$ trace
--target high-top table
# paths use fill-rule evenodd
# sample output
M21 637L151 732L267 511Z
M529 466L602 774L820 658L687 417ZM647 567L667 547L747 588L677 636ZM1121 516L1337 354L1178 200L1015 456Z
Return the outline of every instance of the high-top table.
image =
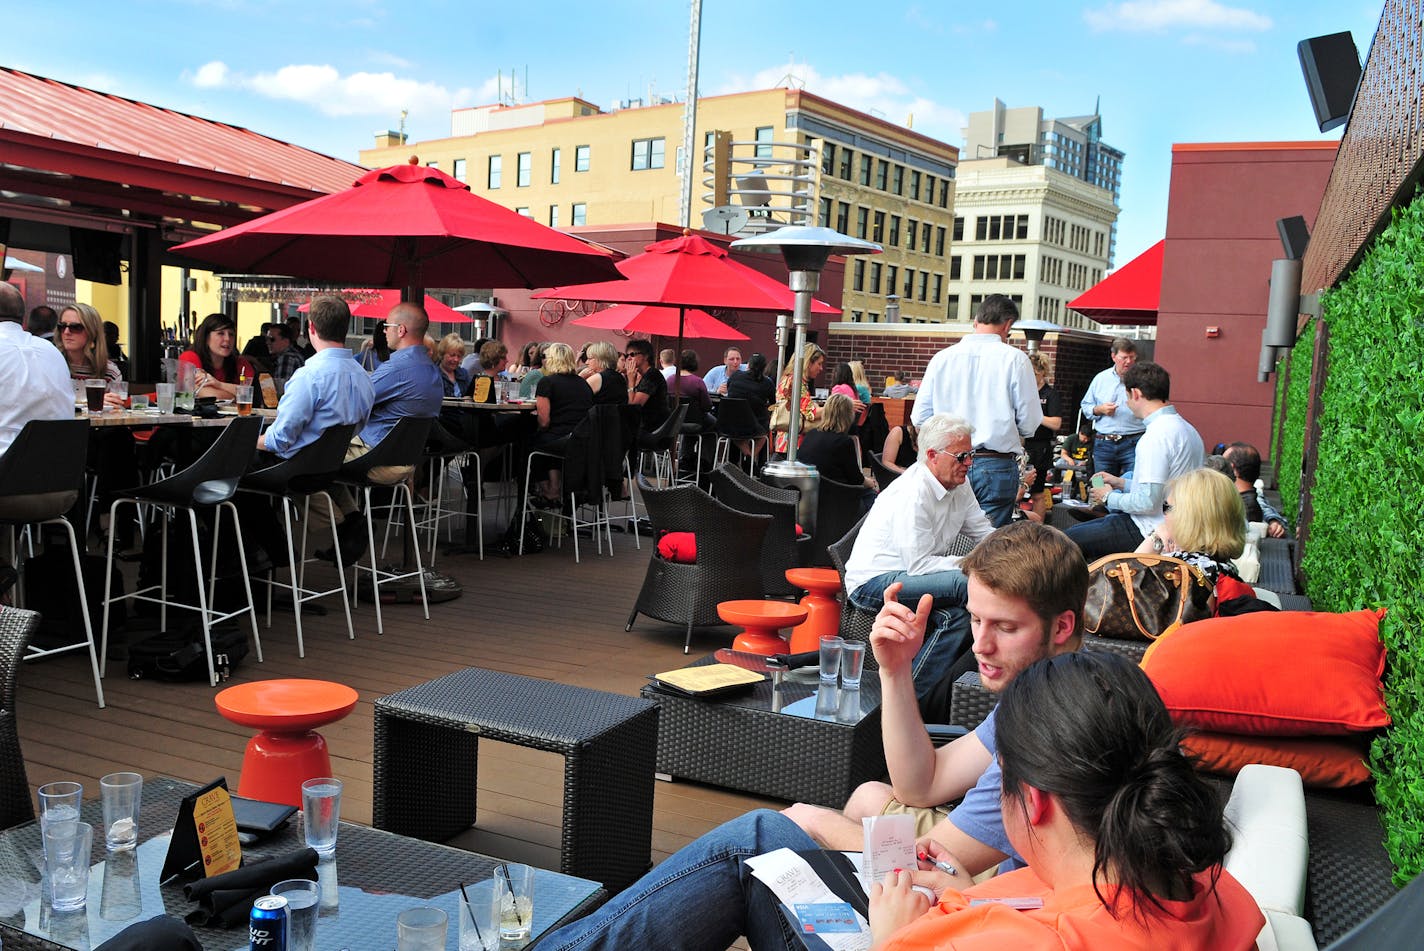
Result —
M181 917L196 909L176 883L161 887L158 882L180 800L199 788L187 782L147 778L142 794L138 849L126 855L105 854L98 790L87 790L82 817L96 827L88 894L85 911L58 915L49 910L47 890L41 889L42 845L38 822L30 822L0 832L0 908L20 910L0 916L0 933L5 949L76 949L96 946L131 924L162 913ZM458 951L459 885L485 889L500 860L342 821L334 861L320 865L321 905L316 942L323 951L395 947L397 913L413 906L434 905L446 911L450 924L445 948ZM532 937L586 914L608 897L598 883L537 869ZM283 828L256 845L244 846L245 861L282 855L304 847L300 813ZM246 929L194 928L207 951L248 951Z

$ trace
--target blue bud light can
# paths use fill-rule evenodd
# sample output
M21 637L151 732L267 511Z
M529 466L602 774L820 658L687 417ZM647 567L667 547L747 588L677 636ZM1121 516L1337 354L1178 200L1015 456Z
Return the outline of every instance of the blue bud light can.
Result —
M287 951L288 921L288 902L284 896L261 896L254 902L249 923L250 951Z

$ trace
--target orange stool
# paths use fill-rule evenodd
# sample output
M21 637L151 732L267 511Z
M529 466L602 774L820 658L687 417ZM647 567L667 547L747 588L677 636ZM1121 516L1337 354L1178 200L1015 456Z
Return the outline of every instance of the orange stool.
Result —
M790 638L790 653L818 652L820 638L838 635L841 615L840 605L836 598L841 588L840 576L835 569L802 567L786 569L785 576L789 583L808 592L798 603L808 611L807 619L792 630Z
M806 608L788 602L771 600L733 600L718 604L718 614L726 623L743 626L745 630L734 639L733 649L769 656L787 651L787 641L778 634L779 630L799 624L807 618Z
M325 740L315 729L346 717L359 699L355 689L328 681L300 679L276 679L236 685L219 692L214 699L220 715L234 723L259 730L246 747L238 791L242 797L302 807L301 784L306 780L333 774Z

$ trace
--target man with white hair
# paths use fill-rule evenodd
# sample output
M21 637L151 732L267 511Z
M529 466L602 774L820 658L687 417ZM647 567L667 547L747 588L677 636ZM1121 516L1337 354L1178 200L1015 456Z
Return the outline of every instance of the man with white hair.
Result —
M918 692L927 692L947 671L968 645L970 625L964 606L967 591L965 577L959 570L962 554L994 531L967 481L974 456L971 425L961 417L937 413L919 427L919 460L879 494L861 529L846 565L845 585L855 606L876 612L884 605L886 588L901 584L900 600L915 604L924 593L932 596L934 612L924 644L911 666Z

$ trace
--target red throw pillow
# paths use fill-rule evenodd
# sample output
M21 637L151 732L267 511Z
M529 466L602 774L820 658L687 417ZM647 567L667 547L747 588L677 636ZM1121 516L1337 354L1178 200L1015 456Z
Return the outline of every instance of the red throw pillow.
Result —
M1244 766L1255 763L1291 768L1299 772L1306 786L1321 788L1342 788L1369 782L1372 778L1365 759L1367 749L1366 744L1345 738L1301 737L1253 737L1219 733L1197 732L1184 737L1182 748L1197 759L1197 766L1205 771L1234 777Z
M1375 730L1389 725L1380 679L1385 665L1385 650L1377 631L1384 609L1344 613L1268 612L1207 619L1188 624L1155 641L1140 662L1177 723L1196 729L1248 735L1293 736L1335 735Z
M1215 589L1215 593L1218 605L1225 601L1240 597L1255 597L1256 593L1253 587L1223 572L1218 578Z
M692 564L696 562L696 543L695 534L690 532L667 532L658 540L657 549L660 556L666 560L684 564Z

